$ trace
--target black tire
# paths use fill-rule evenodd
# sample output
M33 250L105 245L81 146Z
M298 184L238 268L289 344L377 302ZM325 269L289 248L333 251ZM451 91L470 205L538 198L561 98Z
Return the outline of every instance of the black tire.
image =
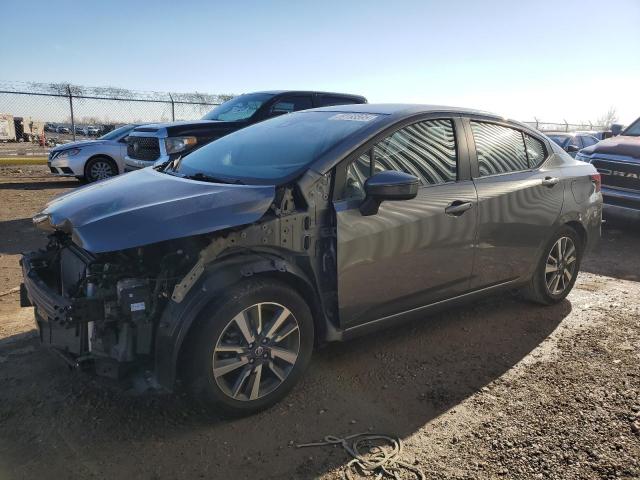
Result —
M558 303L564 299L569 294L573 287L578 275L584 247L581 238L573 228L567 225L562 225L554 234L546 244L539 260L535 271L528 285L525 287L523 292L525 297L534 302L546 305L550 305ZM547 266L553 249L557 248L557 243L564 238L569 238L575 248L575 260L570 264L561 263L557 268L573 264L570 279L562 278L563 282L561 292L552 286L555 279L554 272L547 273ZM550 261L549 268L554 264ZM568 262L571 257L567 254ZM559 281L557 288L560 287Z
M194 331L190 336L188 355L183 361L186 385L192 396L200 403L225 416L242 416L252 414L270 407L285 397L304 373L311 358L314 342L314 322L308 305L296 291L281 282L264 279L251 279L238 284L225 292L224 298L205 307L199 315ZM289 310L293 318L287 319L297 324L297 336L293 339L289 333L286 341L294 340L299 347L294 364L286 364L287 373L284 379L277 377L275 368L282 377L285 371L272 364L283 361L274 357L275 350L268 350L265 359L255 355L258 347L263 341L266 348L278 348L279 344L261 340L256 329L251 331L256 335L256 344L250 344L237 326L234 317L246 311L252 312L258 303L263 305L259 309L276 309L276 304ZM229 353L229 358L219 356L228 354L219 352L218 348L226 346L223 342L226 335L235 334L236 339L247 348L242 352ZM244 361L248 356L253 364L246 364L225 375L214 376L215 363ZM254 399L248 398L257 377L259 391L262 386L261 381L265 383L272 382L264 395ZM266 315L261 335L267 335L271 324ZM230 395L239 383L242 390L235 398ZM261 367L261 376L256 374L256 367ZM255 369L247 374L247 369ZM274 388L273 382L279 383Z
M86 163L84 172L85 174L84 178L87 183L91 183L118 175L118 168L116 163L111 158L104 156L97 156L92 158Z

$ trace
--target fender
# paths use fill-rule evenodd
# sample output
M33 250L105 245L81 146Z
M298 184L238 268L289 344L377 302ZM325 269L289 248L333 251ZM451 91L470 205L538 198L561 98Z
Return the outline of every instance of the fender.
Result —
M177 376L177 368L181 349L191 328L204 307L220 296L221 292L245 278L255 275L272 274L287 276L306 292L305 298L314 304L309 306L317 313L321 305L311 274L307 274L299 265L300 261L296 262L299 255L287 255L287 252L253 251L234 252L206 266L205 272L181 302L169 301L162 314L158 325L155 344L155 379L166 389L173 390ZM308 298L309 294L316 298Z

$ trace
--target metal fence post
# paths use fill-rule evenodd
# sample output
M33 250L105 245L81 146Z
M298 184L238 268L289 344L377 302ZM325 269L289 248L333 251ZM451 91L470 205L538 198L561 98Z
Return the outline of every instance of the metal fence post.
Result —
M71 128L73 137L73 141L76 141L75 120L74 120L73 99L72 93L70 85L67 85L67 89L69 100L70 109L71 121Z
M170 92L168 93L171 103L172 121L175 121L175 104L172 96Z

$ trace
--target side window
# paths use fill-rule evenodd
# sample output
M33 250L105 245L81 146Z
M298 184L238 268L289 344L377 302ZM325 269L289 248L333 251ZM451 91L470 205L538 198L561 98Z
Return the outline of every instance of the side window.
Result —
M522 133L514 129L493 124L471 121L471 126L476 146L480 175L484 176L525 170L529 168Z
M423 185L435 185L455 181L457 177L457 158L455 137L453 124L452 120L429 120L410 125L399 130L375 145L373 151L375 172L386 170L398 170L417 176Z
M583 145L584 147L588 147L597 143L598 143L598 139L589 135L587 135L582 137Z
M295 96L287 97L285 96L277 101L272 107L270 111L271 115L278 115L306 109L313 108L312 101L310 96Z
M365 197L364 184L366 180L370 175L371 171L371 164L370 159L371 151L367 151L348 165L346 173L345 185L342 197L349 199L360 199Z
M371 161L373 156L374 166L373 173L386 170L393 170L402 171L417 176L421 181L423 185L435 185L455 181L457 177L457 153L453 122L449 120L429 120L410 125L401 129L374 145L372 149L364 153L347 167L345 183L342 198L365 198L364 185L367 178L372 174Z
M525 144L526 148L526 152L528 159L529 164L529 168L535 168L541 164L545 160L547 155L545 147L543 143L537 139L528 135L529 134L524 134Z
M343 105L358 103L353 99L344 97L324 95L320 97L318 102L320 107L328 106Z

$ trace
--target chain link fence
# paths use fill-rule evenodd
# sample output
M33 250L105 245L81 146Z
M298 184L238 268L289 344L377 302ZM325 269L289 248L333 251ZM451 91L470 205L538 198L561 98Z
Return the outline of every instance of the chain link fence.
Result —
M0 158L29 157L45 157L52 146L73 141L98 137L122 125L130 123L148 123L198 119L217 105L233 97L228 94L182 93L139 91L113 87L88 87L62 83L0 82ZM534 120L525 123L543 132L556 131L606 131L607 127L591 124L572 124L565 122L545 122Z
M579 131L600 132L608 131L609 127L601 125L596 125L591 122L578 124L573 124L565 122L544 122L536 120L532 121L525 121L524 123L542 132L575 132Z
M87 87L63 83L0 82L0 158L46 156L49 148L58 144L98 137L120 126L130 123L148 123L198 119L217 105L234 96L226 94L185 93L137 91L112 87Z

